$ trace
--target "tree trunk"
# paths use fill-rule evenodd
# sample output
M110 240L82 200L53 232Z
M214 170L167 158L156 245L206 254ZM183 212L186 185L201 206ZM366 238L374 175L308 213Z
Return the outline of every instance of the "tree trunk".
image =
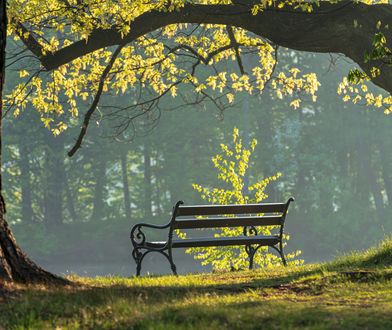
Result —
M45 175L46 181L46 186L44 198L44 221L46 225L50 227L62 225L63 221L63 198L65 174L64 153L64 140L62 136L56 138L50 134L47 140L45 155L46 159Z
M21 217L22 223L30 223L34 222L34 215L32 207L31 188L31 184L29 156L29 152L26 141L25 142L23 138L19 148L19 154L20 158L19 162L21 182Z
M374 150L368 141L362 143L366 145L365 146L366 154L364 155L365 159L364 158L365 164L365 173L368 183L369 189L370 187L370 192L373 197L377 214L380 221L382 221L385 216L385 212L383 198L381 191L381 187L377 180L377 176L372 165L371 159L372 157L372 150Z
M152 216L152 194L151 171L151 143L148 136L145 139L143 154L144 156L144 208L144 217L147 218L151 218Z
M367 175L370 174L366 172L365 166L366 162L364 158L368 156L364 154L362 149L363 147L362 141L358 139L355 146L355 153L353 153L354 158L355 170L356 174L355 181L355 186L354 193L355 191L356 200L359 205L366 205L369 203L370 189L368 182Z
M124 206L125 214L127 219L130 220L131 218L130 198L129 189L128 171L127 168L127 157L128 153L126 152L122 152L120 158L121 156L121 162L122 176L123 186Z
M28 258L17 245L14 237L9 228L5 218L5 203L2 195L1 174L0 172L0 281L14 281L26 283L36 282L45 283L61 283L63 284L70 283L66 280L58 277L45 271L39 267ZM6 5L6 0L0 0L0 68L0 97L2 100L2 95L4 83L5 71L5 57L6 35L7 28ZM2 102L0 102L0 158L1 156L1 127L1 119L3 114L2 109Z
M161 188L162 182L163 181L156 179L155 186L155 196L156 210L156 214L157 216L161 216L163 213L162 201L162 197ZM158 178L158 176L155 177Z
M295 185L294 192L293 192L295 196L301 196L299 203L303 202L303 205L299 204L300 209L302 207L305 214L309 213L309 203L304 199L308 197L306 193L307 186L306 177L308 174L308 169L304 163L303 154L301 151L301 147L304 143L303 131L304 127L303 120L303 114L301 110L297 112L300 125L300 131L301 129L300 135L298 138L298 145L295 154L295 160L297 168L296 180Z
M389 175L390 169L390 163L388 160L387 153L387 149L385 146L384 141L382 141L378 143L379 149L379 153L381 164L382 176L384 183L385 190L388 198L388 204L391 208L392 204L392 180L390 174Z
M269 162L265 162L265 163L262 169L264 177L271 176L275 174L277 170L276 162L274 156L276 147L273 140L275 133L276 126L274 122L272 106L267 102L262 102L263 106L263 110L258 117L257 121L258 127L257 132L259 140L261 143L260 151L261 149L261 159L269 159ZM280 199L279 192L276 184L267 186L267 192L270 197L270 201L276 201Z
M48 283L65 284L70 282L57 276L47 272L38 266L27 257L22 251L16 243L15 239L9 228L5 219L5 204L2 195L0 195L0 280L13 282L11 281L26 283Z
M94 189L93 210L91 220L95 221L99 221L103 220L104 216L104 192L106 180L106 161L104 157L99 159L95 163L95 185Z
M68 210L69 214L70 217L73 222L77 222L79 218L78 217L75 206L74 201L74 197L71 190L69 185L69 181L68 176L66 170L64 180L65 190L67 205Z

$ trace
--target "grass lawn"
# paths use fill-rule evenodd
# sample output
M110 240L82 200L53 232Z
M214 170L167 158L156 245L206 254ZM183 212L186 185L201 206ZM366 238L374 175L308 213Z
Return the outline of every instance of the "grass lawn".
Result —
M30 287L18 287L0 297L0 329L196 329L382 329L392 329L392 240L387 240L376 248L344 257L330 263L293 267L224 273L133 278L105 277L91 279L71 277L78 285L66 288Z

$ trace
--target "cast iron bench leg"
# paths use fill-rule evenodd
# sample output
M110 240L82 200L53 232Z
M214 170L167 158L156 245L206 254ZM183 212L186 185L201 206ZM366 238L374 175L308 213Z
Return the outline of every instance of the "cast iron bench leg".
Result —
M138 263L137 265L136 276L138 276L139 278L141 271L141 263Z
M171 269L174 275L177 275L176 267L173 261L172 252L170 248L169 251L168 257L171 267Z
M134 250L132 252L132 256L134 259L137 267L136 270L136 276L140 276L141 268L141 262L142 254L139 250L138 248L134 248Z
M246 253L248 254L249 262L249 269L251 270L253 269L253 265L254 257L256 250L252 245L246 245L245 248Z
M282 246L280 244L280 248L274 247L276 246L270 246L278 252L282 260L283 265L286 266L287 266L287 262L285 258L285 255L284 255Z
M161 254L164 255L169 262L171 267L171 269L174 275L177 275L176 267L173 261L172 254L170 250L168 254L164 251L160 250L148 250L143 253L141 253L136 247L133 252L132 254L134 258L137 265L136 270L136 276L140 276L141 272L142 261L146 255L152 252L156 252Z
M175 263L174 265L171 249L170 250L169 248L168 253L164 252L165 251L160 251L160 253L164 255L166 257L170 264L171 268L172 271L174 275L177 275L176 268Z
M283 246L282 239L280 240L279 249L282 260L284 266L287 266L287 264L283 250Z

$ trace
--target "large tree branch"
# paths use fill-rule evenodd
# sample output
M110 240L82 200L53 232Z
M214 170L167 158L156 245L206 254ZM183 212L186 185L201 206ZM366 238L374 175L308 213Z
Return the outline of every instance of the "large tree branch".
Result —
M41 45L39 43L28 30L23 24L19 23L18 22L16 29L16 33L21 40L30 51L37 57L41 60L44 55L43 49Z
M39 57L42 64L48 71L54 69L79 57L101 48L131 42L144 35L169 24L184 23L204 23L229 25L243 28L272 41L274 44L302 51L330 53L341 53L347 56L360 65L365 72L369 73L372 67L376 66L381 68L381 74L373 79L374 83L392 93L392 68L387 66L380 61L364 62L365 49L370 51L378 20L385 24L392 21L392 5L375 5L369 6L362 3L354 3L350 1L335 3L321 2L320 7L315 7L313 13L306 13L301 10L269 8L256 15L252 15L251 10L252 5L245 0L232 5L207 5L187 4L178 11L168 12L150 11L136 18L130 25L130 33L123 38L117 28L94 30L87 40L80 40L54 53ZM388 46L392 49L392 42L389 37ZM385 30L385 35L390 35L389 31Z

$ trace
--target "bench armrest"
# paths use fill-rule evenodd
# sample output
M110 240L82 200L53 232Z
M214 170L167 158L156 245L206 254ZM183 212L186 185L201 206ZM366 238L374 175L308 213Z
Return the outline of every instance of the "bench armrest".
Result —
M164 225L157 225L145 223L139 223L133 226L131 230L130 237L131 241L134 246L139 246L144 244L146 240L145 234L142 230L142 227L157 229L165 229L170 227L171 222L168 223Z

